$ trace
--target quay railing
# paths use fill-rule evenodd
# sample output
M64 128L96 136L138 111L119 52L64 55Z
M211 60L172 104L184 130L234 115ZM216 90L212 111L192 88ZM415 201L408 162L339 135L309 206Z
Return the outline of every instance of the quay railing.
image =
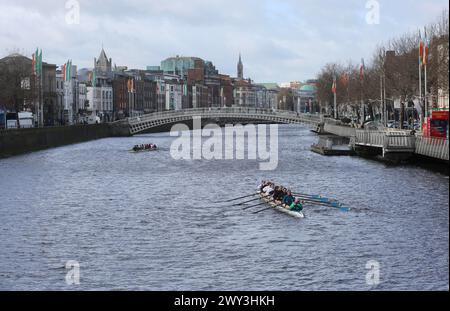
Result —
M344 126L332 124L331 124L327 122L324 125L324 131L338 136L347 137L352 137L356 136L356 129L348 126Z
M417 135L416 140L415 153L421 155L433 158L449 161L449 140L444 138L424 137L421 135Z
M362 130L357 129L356 132L356 136L354 140L354 145L361 145L371 147L375 147L382 148L384 152L411 152L411 153L415 151L415 136L410 133L404 131L402 132L394 132L378 131Z

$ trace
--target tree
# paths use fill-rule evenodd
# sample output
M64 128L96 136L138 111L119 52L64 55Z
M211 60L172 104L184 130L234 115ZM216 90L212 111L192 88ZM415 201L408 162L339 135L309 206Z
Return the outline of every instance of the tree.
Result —
M419 97L420 92L419 85L419 47L421 38L418 31L414 33L408 33L390 40L387 44L381 44L375 49L372 61L365 68L364 81L360 81L359 67L354 66L350 61L346 67L335 63L330 63L324 66L318 75L318 100L329 107L333 100L333 94L331 88L334 75L340 76L344 74L349 78L343 79L348 83L338 83L337 101L340 108L359 115L362 102L368 107L368 112L372 119L382 111L381 100L383 96L381 85L385 87L386 99L399 99L401 103L401 122L404 116L405 104ZM444 10L438 21L426 27L427 36L429 40L429 56L427 72L428 78L427 93L432 95L433 99L443 95L448 97L449 91L449 69L448 65L449 57L449 32L448 11ZM422 102L422 112L424 107Z

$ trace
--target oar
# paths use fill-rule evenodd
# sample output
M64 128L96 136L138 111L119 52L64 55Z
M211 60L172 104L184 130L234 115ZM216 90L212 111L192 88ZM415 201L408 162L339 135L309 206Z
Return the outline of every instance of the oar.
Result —
M282 204L279 204L275 206L271 206L267 208L254 212L253 213L253 214L257 214L270 209L283 206L284 204L285 203L280 203Z
M345 207L338 203L324 203L313 201L305 200L301 200L303 201L309 205L315 206L313 205L319 206L323 206L337 208L344 212L349 212L350 210L350 208Z
M255 198L257 199L254 199L239 203L235 204L231 205L233 206L237 206L252 202L259 200L261 199L259 198Z
M317 196L316 197L310 196L306 196L302 194L292 194L295 196L301 198L312 200L325 203L330 202L337 202L337 201L332 199L324 198Z
M323 197L320 195L315 195L300 193L295 193L297 194L292 194L294 195L308 198L320 200L331 200L333 199L329 199L325 197Z
M251 208L256 207L267 204L268 203L264 202L259 204L249 206L242 209L242 210L246 210Z
M326 199L319 195L315 195L300 193L298 193L294 195L296 195L306 197L317 199Z
M258 194L259 193L253 193L253 194L240 197L224 201L219 201L215 203L226 203L242 199L246 198L251 197Z
M314 200L302 198L300 197L296 197L298 198L302 201L312 203L314 203L318 205L331 206L337 207L341 206L339 202L326 202Z

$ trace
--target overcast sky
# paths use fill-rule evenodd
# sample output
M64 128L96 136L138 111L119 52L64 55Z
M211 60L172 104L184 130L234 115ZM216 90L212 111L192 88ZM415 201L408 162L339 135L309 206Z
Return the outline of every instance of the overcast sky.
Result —
M284 82L314 78L322 66L327 62L352 60L358 64L363 56L369 60L376 45L394 36L417 29L435 20L444 9L448 9L448 0L380 0L380 24L368 24L365 17L369 13L366 0L149 0L104 0L100 1L80 0L80 24L70 24L66 22L69 10L65 7L67 0L0 0L0 58L15 50L30 57L37 46L43 49L44 61L60 65L70 58L78 67L93 67L93 58L98 56L103 45L108 56L118 65L125 65L131 68L144 68L148 65L159 65L162 60L173 55L196 56L213 62L221 73L235 76L238 56L241 51L244 64L244 74L257 82Z

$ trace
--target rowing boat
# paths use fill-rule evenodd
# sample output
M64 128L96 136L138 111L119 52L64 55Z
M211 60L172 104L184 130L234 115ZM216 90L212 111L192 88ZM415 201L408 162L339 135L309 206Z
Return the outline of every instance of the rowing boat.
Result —
M150 149L146 149L136 150L136 151L132 149L133 150L129 150L130 153L134 153L149 152L156 151L159 149L157 148L152 148Z
M305 218L305 216L303 212L292 211L288 208L282 206L278 206L278 203L273 202L272 199L263 193L259 193L260 196L262 201L266 202L269 206L278 211L289 215L290 216L297 218Z

